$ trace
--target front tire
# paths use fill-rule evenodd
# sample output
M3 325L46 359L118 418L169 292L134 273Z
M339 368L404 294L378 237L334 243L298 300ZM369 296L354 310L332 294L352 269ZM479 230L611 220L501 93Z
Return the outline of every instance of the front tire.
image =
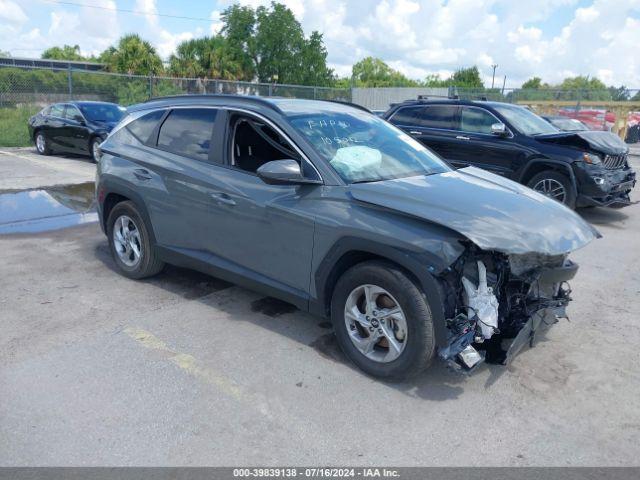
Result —
M103 139L99 137L96 137L92 138L89 144L89 150L90 156L93 162L96 163L99 161L98 146L102 143Z
M152 276L160 272L165 265L158 257L153 247L147 226L134 203L129 201L124 201L116 205L110 213L107 222L107 235L112 256L120 272L127 277L134 279L140 279Z
M41 155L50 155L51 151L48 140L42 131L38 131L35 135L34 140L37 152Z
M431 310L424 294L401 269L390 263L379 261L369 261L354 266L342 275L335 286L331 304L331 316L338 343L347 357L357 366L369 375L392 380L400 380L420 373L428 366L434 354L435 345Z
M573 186L570 179L565 175L555 171L548 170L537 174L528 182L527 186L538 192L563 204L569 208L575 209L576 201L576 197Z

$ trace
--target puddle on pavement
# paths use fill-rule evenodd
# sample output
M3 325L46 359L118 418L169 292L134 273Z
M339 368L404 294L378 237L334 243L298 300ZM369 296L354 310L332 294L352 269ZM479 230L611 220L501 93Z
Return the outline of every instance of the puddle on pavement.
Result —
M0 234L25 233L34 233L65 228L98 221L94 203L94 182L86 183L9 193L0 193Z

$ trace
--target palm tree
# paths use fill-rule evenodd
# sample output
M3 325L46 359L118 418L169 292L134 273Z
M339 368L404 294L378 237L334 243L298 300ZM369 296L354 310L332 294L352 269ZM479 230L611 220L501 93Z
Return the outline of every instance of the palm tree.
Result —
M147 41L143 40L138 34L129 34L120 38L116 47L111 47L101 54L100 59L107 64L108 70L120 73L144 75L157 75L163 71L163 67L162 62L154 47Z

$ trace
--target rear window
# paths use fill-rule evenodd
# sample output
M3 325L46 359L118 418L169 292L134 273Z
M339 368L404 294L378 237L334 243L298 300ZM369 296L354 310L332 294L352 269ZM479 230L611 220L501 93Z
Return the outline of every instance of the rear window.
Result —
M176 109L171 112L160 129L158 140L158 146L173 153L205 161L208 159L210 144L216 113L216 109L195 109Z
M129 123L126 127L140 142L147 143L159 120L161 119L165 112L164 110L158 110L147 114Z
M457 107L445 105L429 105L431 106L426 106L418 113L417 120L417 124L422 127L444 129L455 129L455 115Z

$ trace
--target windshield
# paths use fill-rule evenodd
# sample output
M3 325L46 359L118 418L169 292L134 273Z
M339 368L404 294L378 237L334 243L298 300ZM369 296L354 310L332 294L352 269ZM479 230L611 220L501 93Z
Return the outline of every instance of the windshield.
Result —
M551 120L551 123L558 128L563 131L584 131L588 128L581 122L577 120L568 118L567 119L557 118Z
M512 105L500 105L494 107L501 115L505 117L512 126L521 133L527 135L533 135L553 133L557 133L559 130L544 119L527 109L523 107Z
M336 171L346 183L370 182L419 175L427 175L445 172L451 170L445 163L415 140L387 122L367 112L340 105L335 105L322 110L310 109L303 113L299 111L289 112L289 118L292 125L305 136Z
M126 110L125 108L114 104L80 104L78 106L87 120L93 121L116 122L120 120L124 114Z

